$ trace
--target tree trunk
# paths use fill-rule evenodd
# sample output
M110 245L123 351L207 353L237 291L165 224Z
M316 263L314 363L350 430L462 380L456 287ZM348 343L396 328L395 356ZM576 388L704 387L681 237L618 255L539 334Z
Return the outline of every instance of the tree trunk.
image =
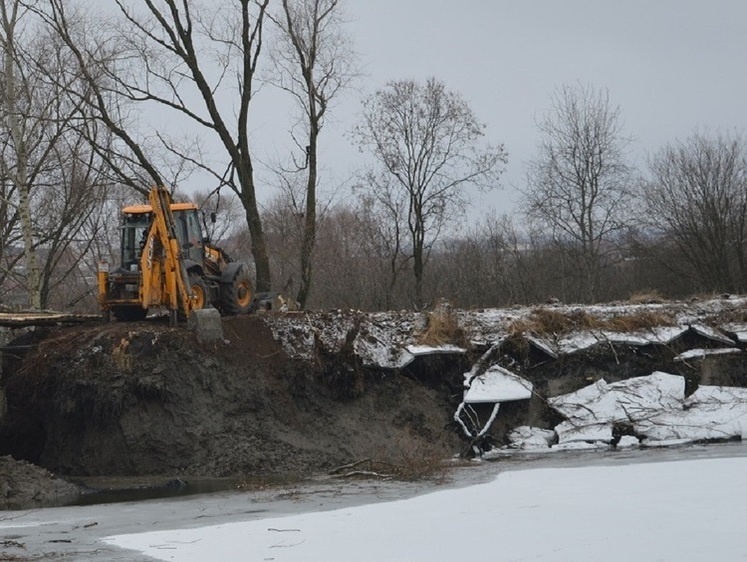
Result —
M319 131L318 124L313 117L310 125L308 175L306 193L306 202L304 220L304 229L300 260L301 269L300 273L301 279L297 300L301 309L305 309L311 287L313 254L316 238L316 195L317 173L317 143Z
M266 292L271 291L271 280L269 256L261 221L258 211L254 194L254 187L248 188L245 185L240 193L243 207L244 206L246 219L251 238L251 251L255 263L256 273L256 285L255 290L258 292Z
M28 183L28 149L24 135L23 126L18 106L17 93L14 38L15 26L15 10L10 20L4 6L3 11L3 20L4 34L3 51L5 79L5 98L11 137L13 142L16 167L12 180L18 190L19 198L19 216L21 224L25 263L27 274L27 287L29 298L29 306L33 309L41 309L40 284L40 278L38 264L33 237L33 227L31 215L31 200L30 187Z

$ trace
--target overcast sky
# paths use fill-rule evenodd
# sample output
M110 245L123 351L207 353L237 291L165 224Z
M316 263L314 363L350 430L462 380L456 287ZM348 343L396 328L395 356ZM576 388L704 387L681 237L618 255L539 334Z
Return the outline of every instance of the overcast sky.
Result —
M587 0L375 0L347 0L348 25L365 74L357 92L352 92L339 104L324 134L329 150L323 159L330 174L340 181L356 166L357 154L344 138L360 108L360 98L396 79L437 77L451 89L460 91L486 126L490 142L505 144L510 157L502 191L479 202L501 212L511 211L524 184L524 163L533 156L539 139L535 123L548 108L551 92L560 85L578 83L608 89L612 105L619 106L626 133L635 140L630 151L635 163L643 166L646 154L673 140L685 138L697 128L745 132L747 125L747 6L746 0Z

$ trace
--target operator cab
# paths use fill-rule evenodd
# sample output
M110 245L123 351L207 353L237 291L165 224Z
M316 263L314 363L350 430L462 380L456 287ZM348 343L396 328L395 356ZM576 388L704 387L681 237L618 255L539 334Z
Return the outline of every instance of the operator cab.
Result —
M150 213L124 213L121 229L121 260L122 268L128 271L138 271L140 260L147 236L150 225Z
M187 209L183 210L172 210L176 228L177 239L184 256L198 263L202 262L204 254L204 240L199 218L199 212L195 209Z
M121 230L121 259L122 269L133 272L138 271L141 257L145 245L152 219L152 207L148 205L133 205L124 208ZM173 203L171 208L177 238L184 257L201 264L204 256L204 239L197 206L190 203Z

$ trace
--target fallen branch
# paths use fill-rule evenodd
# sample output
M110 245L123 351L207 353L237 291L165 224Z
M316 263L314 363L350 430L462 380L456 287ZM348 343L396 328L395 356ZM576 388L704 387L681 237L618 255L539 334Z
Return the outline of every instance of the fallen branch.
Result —
M337 475L342 478L363 477L368 477L379 478L384 480L388 480L394 478L394 476L389 474L384 474L373 471L367 470L361 470L357 471L352 471L348 473Z
M353 469L365 463L371 463L373 459L369 458L357 461L337 467L328 472L329 475L336 475L346 470Z

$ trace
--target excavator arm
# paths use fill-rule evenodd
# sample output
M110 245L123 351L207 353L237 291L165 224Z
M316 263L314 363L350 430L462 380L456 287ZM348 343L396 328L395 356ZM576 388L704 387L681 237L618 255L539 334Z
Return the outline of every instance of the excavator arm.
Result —
M140 300L144 308L154 305L163 305L169 309L172 326L176 324L177 314L179 310L187 317L192 309L191 289L187 272L182 257L171 207L172 200L167 188L155 186L150 190L149 199L153 214L151 224L147 232L145 243L140 260L141 275L139 288Z

